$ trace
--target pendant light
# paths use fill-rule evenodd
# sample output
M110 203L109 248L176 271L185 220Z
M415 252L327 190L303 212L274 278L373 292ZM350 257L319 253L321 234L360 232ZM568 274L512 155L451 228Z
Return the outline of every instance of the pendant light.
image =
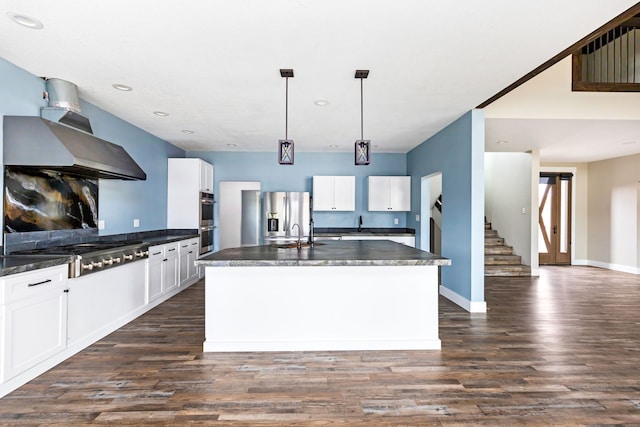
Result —
M278 159L280 165L293 165L294 161L294 141L288 139L288 78L293 78L294 76L293 69L280 69L281 78L282 77L286 79L286 86L285 95L286 99L285 104L285 139L279 139Z
M355 165L370 165L370 153L371 155L370 146L371 148L370 140L364 140L363 135L363 79L367 78L370 70L355 70L355 78L360 80L360 89L361 95L360 99L361 103L361 138L355 142Z

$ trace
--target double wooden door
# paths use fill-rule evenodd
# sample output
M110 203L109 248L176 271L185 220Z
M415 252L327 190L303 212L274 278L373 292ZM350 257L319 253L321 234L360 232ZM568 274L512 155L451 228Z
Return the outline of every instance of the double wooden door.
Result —
M541 173L539 183L539 261L539 265L550 264L571 264L571 189L572 173Z

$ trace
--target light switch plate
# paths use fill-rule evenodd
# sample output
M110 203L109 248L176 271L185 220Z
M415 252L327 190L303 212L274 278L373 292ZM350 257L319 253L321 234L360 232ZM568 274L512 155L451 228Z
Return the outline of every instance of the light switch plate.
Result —
M105 221L103 220L99 220L98 223L98 228L99 230L103 230L105 227Z
M140 220L138 219L134 219L133 222L133 227L136 228L140 226Z
M420 221L420 215L418 214L416 214L416 220L415 218L416 222L418 222Z
M399 222L398 218L394 218L394 224L397 225L399 224Z

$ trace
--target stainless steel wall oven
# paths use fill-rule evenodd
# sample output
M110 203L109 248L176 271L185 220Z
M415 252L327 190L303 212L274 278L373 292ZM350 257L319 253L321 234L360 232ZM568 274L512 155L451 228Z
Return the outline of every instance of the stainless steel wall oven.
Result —
M212 227L214 224L214 195L211 193L200 192L200 227Z

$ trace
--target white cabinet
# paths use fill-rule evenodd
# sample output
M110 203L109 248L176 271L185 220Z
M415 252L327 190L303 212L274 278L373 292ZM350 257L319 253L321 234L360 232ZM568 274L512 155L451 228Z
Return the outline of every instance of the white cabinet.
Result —
M313 209L316 211L355 211L355 176L313 176Z
M67 284L68 264L7 276L0 280L0 289L2 313L2 321L1 352L3 356L0 368L0 382L12 378L65 349L67 345Z
M200 161L199 169L200 171L200 181L199 179L200 187L200 191L204 192L213 193L213 165L210 164L201 160Z
M411 176L368 176L368 211L411 211Z
M145 275L145 261L139 260L101 271L68 280L68 342L69 346L81 346L88 345L108 334L128 321L128 317L146 305Z
M382 235L343 235L341 240L388 240L404 244L411 247L415 247L415 236L398 236L391 234L386 234Z
M200 227L200 192L213 193L214 171L214 166L197 158L168 158L167 208L167 228L177 228L194 229Z
M193 239L184 240L179 242L179 257L180 261L179 266L179 285L182 286L196 281L199 277L198 269L193 262L197 259L199 253L198 246L199 245L198 238L191 238Z
M179 241L162 245L149 246L149 258L147 263L146 288L147 302L151 302L167 292L169 292L178 286L179 260Z

